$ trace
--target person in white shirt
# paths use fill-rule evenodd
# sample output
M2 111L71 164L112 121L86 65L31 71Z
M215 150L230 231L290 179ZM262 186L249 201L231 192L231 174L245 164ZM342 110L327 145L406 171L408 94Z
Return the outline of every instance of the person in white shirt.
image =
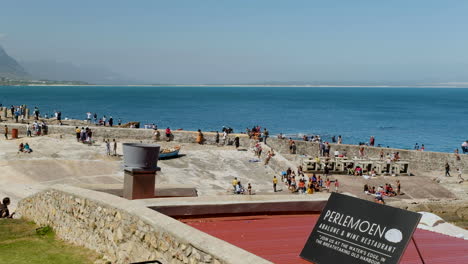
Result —
M223 139L222 137L223 141L223 145L226 145L227 137L228 136L227 131L224 131L223 134Z
M462 150L463 154L466 154L468 151L468 141L464 141L461 145Z

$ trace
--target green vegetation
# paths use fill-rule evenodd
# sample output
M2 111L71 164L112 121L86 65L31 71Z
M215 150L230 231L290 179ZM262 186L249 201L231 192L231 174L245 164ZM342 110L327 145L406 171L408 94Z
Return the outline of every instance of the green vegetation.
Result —
M92 263L98 258L97 253L91 251L87 249L67 244L54 238L54 234L52 228L48 227L39 228L33 223L18 219L0 219L0 263L19 264L45 263L52 264L83 264Z

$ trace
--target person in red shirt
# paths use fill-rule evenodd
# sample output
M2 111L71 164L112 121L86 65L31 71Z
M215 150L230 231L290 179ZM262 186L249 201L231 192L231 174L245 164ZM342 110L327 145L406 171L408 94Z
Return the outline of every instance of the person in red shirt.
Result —
M172 133L171 134L171 130L168 126L165 131L166 135L167 141L170 141Z

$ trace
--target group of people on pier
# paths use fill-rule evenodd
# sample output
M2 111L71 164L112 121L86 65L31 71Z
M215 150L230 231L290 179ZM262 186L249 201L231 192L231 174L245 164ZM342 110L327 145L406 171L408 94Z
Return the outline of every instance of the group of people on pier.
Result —
M312 194L315 192L327 191L328 192L333 190L338 193L340 184L338 179L331 179L325 175L326 179L323 179L321 175L317 175L314 173L306 175L302 169L302 165L297 168L297 172L289 168L285 171L281 172L281 180L285 185L288 190L292 193L305 194ZM278 177L274 176L273 181L273 191L277 192Z

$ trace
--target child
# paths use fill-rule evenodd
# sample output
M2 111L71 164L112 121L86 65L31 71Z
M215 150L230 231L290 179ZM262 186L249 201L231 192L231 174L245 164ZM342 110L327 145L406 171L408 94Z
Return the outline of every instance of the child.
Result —
M330 179L327 178L326 182L325 187L328 193L330 191L330 187L331 183Z
M335 181L335 192L338 192L339 187L339 183L337 178Z

